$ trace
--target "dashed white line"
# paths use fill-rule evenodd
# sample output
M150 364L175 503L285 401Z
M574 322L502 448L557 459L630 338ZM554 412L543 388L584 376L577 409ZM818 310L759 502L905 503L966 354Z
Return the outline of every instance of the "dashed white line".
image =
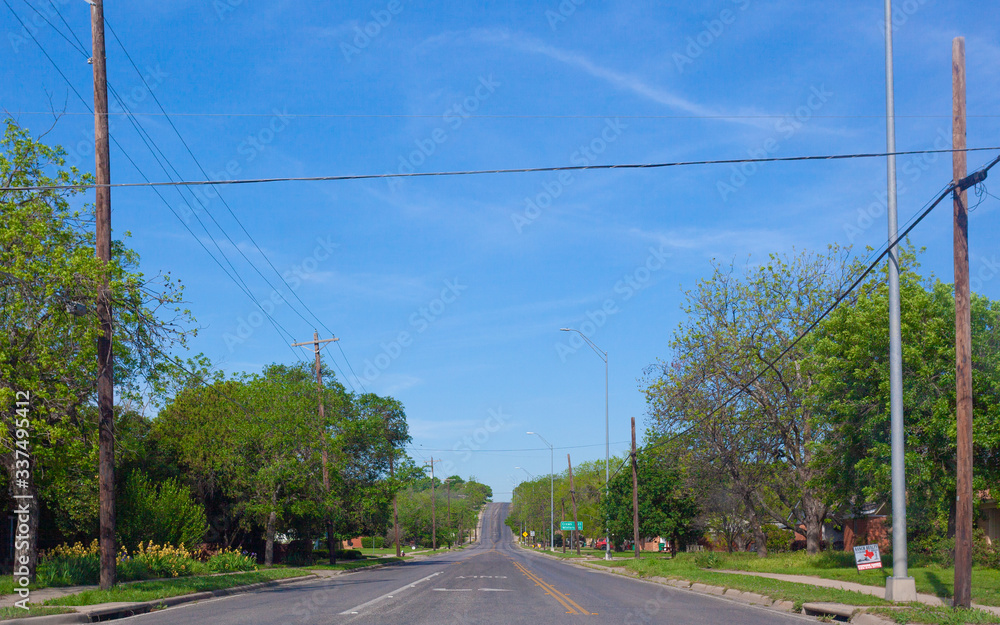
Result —
M395 594L413 587L442 573L439 571L385 594L359 605L339 613L342 615L351 615L358 614L361 610L381 601L387 599L393 598Z

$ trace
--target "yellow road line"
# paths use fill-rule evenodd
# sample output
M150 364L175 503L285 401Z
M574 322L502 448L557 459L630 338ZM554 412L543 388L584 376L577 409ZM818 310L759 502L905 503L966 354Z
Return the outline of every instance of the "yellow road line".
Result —
M552 596L566 608L570 614L575 614L590 615L592 613L582 607L563 593L559 591L536 575L517 562L512 563L525 575L534 581L541 587L546 590L548 594Z

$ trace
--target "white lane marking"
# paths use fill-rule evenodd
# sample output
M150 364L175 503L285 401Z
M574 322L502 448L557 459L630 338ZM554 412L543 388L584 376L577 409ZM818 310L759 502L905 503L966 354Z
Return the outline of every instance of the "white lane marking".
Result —
M470 588L459 588L455 589L443 588L433 588L432 591L445 592L468 592L474 590Z
M395 594L414 587L419 584L443 573L439 571L404 586L359 605L339 613L341 615L349 615L358 614L361 610L385 599L393 598Z
M481 588L478 590L488 592L510 592L513 590L509 589L489 588Z

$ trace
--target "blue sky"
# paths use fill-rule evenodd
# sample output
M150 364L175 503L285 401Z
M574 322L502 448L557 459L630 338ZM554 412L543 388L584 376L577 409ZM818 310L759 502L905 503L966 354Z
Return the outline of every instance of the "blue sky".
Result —
M642 370L668 355L671 333L681 320L682 293L710 272L710 261L751 258L832 244L879 245L885 238L883 159L771 164L738 171L731 166L230 186L220 192L253 241L217 197L202 206L188 192L162 191L177 218L149 188L114 191L114 235L129 231L146 273L168 270L183 281L201 333L190 344L230 373L302 358L202 248L224 252L254 295L297 341L309 340L316 324L288 288L337 335L357 377L351 374L338 348L329 352L352 386L398 397L408 409L415 460L444 457L447 472L478 476L506 500L520 466L537 475L548 471L549 454L527 430L539 432L559 448L556 468L604 456L604 370L600 358L558 328L582 327L609 356L612 453L625 449L630 416L643 421ZM884 151L885 143L882 3L731 0L691 3L562 1L516 2L255 2L248 0L107 1L106 16L202 166L214 177L247 178L649 162ZM966 36L970 147L1000 144L1000 5L988 2L896 1L897 146L901 151L950 147L951 39ZM66 145L70 162L91 171L93 119L6 8L0 6L0 105L38 134L51 125L50 106L67 110L46 140ZM181 178L204 178L109 32L108 77ZM8 0L84 98L92 100L91 67L29 4L70 35L47 0ZM970 217L971 272L977 291L999 299L998 200L989 197ZM900 157L900 220L907 220L951 178L949 156ZM951 209L945 204L914 231L927 270L951 282ZM111 132L150 179L167 178L133 128L118 114ZM51 0L88 47L90 14L83 1ZM115 183L143 179L114 145L111 164ZM996 154L972 153L971 168ZM260 278L240 251L269 279Z

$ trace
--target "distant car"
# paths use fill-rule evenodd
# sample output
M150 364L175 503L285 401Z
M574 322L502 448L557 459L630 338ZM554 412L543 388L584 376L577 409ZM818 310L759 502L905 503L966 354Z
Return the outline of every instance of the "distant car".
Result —
M594 548L602 550L606 549L607 545L607 543L605 539L598 539L594 544Z

